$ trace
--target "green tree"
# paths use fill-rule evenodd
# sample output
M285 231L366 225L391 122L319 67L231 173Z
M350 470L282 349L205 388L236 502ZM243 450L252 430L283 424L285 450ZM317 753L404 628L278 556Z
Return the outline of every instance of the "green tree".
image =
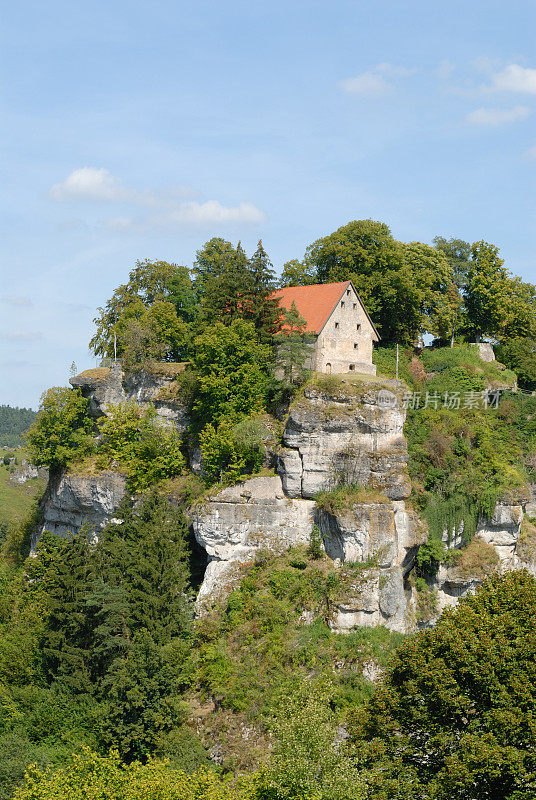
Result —
M257 248L248 263L249 281L250 286L244 316L252 321L255 327L259 341L269 342L274 334L278 330L280 323L281 311L278 300L271 296L276 286L275 275L272 265L260 239Z
M471 259L471 244L463 240L455 238L446 239L444 236L436 236L433 240L434 247L443 253L447 258L452 268L454 284L462 291L466 286L469 263Z
M196 258L193 267L194 283L197 293L202 297L206 291L206 285L208 280L212 278L218 278L225 272L229 265L236 258L236 251L233 245L229 242L221 238L215 237L207 242L196 254Z
M271 726L276 740L267 765L261 776L259 795L261 800L339 800L364 800L369 797L364 778L359 769L357 761L346 750L344 743L337 737L337 724L329 704L328 692L308 687L301 687L284 701Z
M220 272L211 272L204 278L203 287L204 294L202 299L200 311L201 321L210 323L218 319L226 325L237 319L242 318L252 313L249 300L254 290L253 283L246 254L240 242L232 252L226 252Z
M154 407L144 409L132 400L113 406L108 406L107 415L99 420L100 438L98 448L98 463L104 468L116 461L129 477L130 488L135 491L146 488L157 481L179 475L184 468L184 458L181 451L182 442L179 434L175 428L167 429L158 424Z
M192 364L198 375L198 388L193 407L198 429L210 422L217 424L223 417L233 422L256 411L261 411L264 405L269 383L268 370L271 359L271 352L269 347L256 341L256 332L252 323L239 318L234 320L227 326L220 321L207 328L200 336L196 337Z
M88 400L81 395L80 390L61 387L54 387L47 390L42 396L38 415L27 434L30 460L38 466L48 466L53 471L60 470L75 460L82 458L93 450L94 444L92 435L93 423L88 414Z
M153 751L159 736L183 721L185 714L179 698L177 680L165 659L161 649L146 630L141 630L135 636L126 658L115 662L105 678L104 684L106 692L107 712L103 734L104 742L117 748L121 756L127 763L137 760L145 761Z
M91 350L97 355L108 357L114 357L114 337L118 338L121 331L121 320L126 314L129 319L140 315L140 311L158 301L168 301L171 293L169 285L179 267L164 261L154 261L147 259L143 261L137 261L134 269L130 272L128 283L119 286L103 308L98 308L99 316L95 318L96 332L89 344ZM138 309L137 313L128 312L129 307L134 305Z
M256 800L255 776L244 776L240 778L222 777L214 770L201 769L192 774L175 769L164 760L150 760L145 765L137 762L127 765L121 762L119 754L115 748L106 756L99 755L83 748L60 766L54 765L42 769L35 765L28 770L23 786L17 789L13 800L87 800L91 798L102 800L190 800Z
M308 371L305 367L306 360L313 355L313 342L306 332L307 324L305 320L299 313L293 301L290 309L283 312L281 331L276 337L276 367L281 371L284 381L291 386L301 385L307 377Z
M173 303L176 311L177 317L187 324L191 323L195 320L198 309L198 297L190 275L190 270L184 266L177 266L176 271L170 279L167 286L169 293L169 301Z
M511 286L509 271L504 267L504 260L499 257L499 249L495 246L480 240L472 245L472 258L467 277L467 282L465 290L465 302L469 332L476 337L477 342L484 335L500 336L504 328L509 315L509 290Z
M200 446L204 473L210 482L236 482L245 472L245 458L233 434L233 425L223 419L216 428L210 423L205 426L200 434Z
M83 530L80 535L66 541L56 555L47 572L46 590L48 595L49 613L41 645L46 672L50 679L58 683L60 687L76 693L91 693L93 689L91 678L91 660L92 626L86 608L86 596L94 576L90 547L88 540Z
M363 715L355 718L352 731L362 757L371 769L371 797L386 799L428 797L438 800L488 800L494 798L517 800L533 796L536 784L536 639L532 622L536 611L536 580L527 571L492 576L474 595L463 599L455 609L446 611L435 627L407 639L400 647Z
M532 391L536 389L536 340L529 338L515 338L503 341L495 350L497 358L517 374L519 384L521 388L527 389Z
M420 243L403 244L395 240L386 224L369 220L352 221L329 235L313 243L306 251L306 262L315 266L320 282L334 282L352 280L379 330L383 340L411 344L426 330L436 331L445 326L446 311L442 297L452 283L452 269L446 257L436 249Z
M280 280L280 287L310 285L318 283L318 277L314 266L305 259L302 262L297 259L292 259L284 264Z
M124 613L128 628L136 630L145 629L158 644L165 644L175 637L187 637L190 630L192 614L189 572L188 523L182 511L173 509L166 497L153 492L139 505L133 508L128 504L118 512L122 518L121 523L110 523L101 534L96 552L98 572L107 584L125 591L129 609L122 611L120 605L115 605L114 613ZM116 626L120 628L119 618ZM86 604L93 601L86 599Z

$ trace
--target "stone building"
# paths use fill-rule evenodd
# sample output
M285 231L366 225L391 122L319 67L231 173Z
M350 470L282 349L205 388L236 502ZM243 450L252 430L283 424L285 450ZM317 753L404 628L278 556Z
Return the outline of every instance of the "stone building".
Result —
M273 295L279 299L281 307L290 310L293 303L307 324L306 332L315 336L314 350L308 367L318 372L339 374L354 372L376 374L376 367L372 362L373 344L381 339L363 303L351 281L345 282L289 287L278 290Z

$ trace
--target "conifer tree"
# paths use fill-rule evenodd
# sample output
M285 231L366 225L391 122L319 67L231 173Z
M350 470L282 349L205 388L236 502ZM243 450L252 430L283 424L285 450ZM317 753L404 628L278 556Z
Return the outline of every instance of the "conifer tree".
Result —
M123 520L121 524L109 524L101 535L96 555L98 562L98 570L106 582L123 590L128 597L128 619L132 630L145 628L157 643L164 644L174 637L188 635L191 618L191 598L188 573L187 522L182 512L173 509L166 498L154 493L138 507L132 508L126 507L121 510ZM119 613L119 604L115 611Z
M86 607L86 595L93 579L90 546L83 528L81 534L67 541L56 553L56 557L47 572L47 590L50 610L47 622L47 627L42 640L42 649L45 668L50 679L56 682L61 687L77 693L93 691L90 675L90 669L92 637L92 626Z
M278 331L281 315L281 311L278 300L271 296L276 286L275 273L271 262L264 248L261 240L259 240L256 251L249 261L250 287L247 304L244 309L244 317L253 321L258 337L258 341L267 342Z

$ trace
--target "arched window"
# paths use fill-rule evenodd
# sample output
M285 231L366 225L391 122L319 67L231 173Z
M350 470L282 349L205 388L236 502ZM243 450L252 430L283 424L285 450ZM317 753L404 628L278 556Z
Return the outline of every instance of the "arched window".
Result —
M332 363L328 363L330 362L326 363L326 372L327 374L331 374L332 369L331 364Z

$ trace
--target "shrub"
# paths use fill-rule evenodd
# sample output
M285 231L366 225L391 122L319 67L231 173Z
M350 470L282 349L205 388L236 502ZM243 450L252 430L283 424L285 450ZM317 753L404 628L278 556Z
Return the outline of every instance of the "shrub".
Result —
M107 756L99 756L85 748L64 766L41 769L33 767L27 773L24 785L16 790L14 800L53 800L60 797L64 800L85 800L90 797L99 797L108 800L209 800L254 800L254 784L251 776L238 779L221 778L213 771L203 769L190 775L174 769L166 761L150 760L146 765L136 762L128 766L122 764L117 753L113 751Z
M82 458L93 450L94 446L92 435L93 423L88 414L88 401L83 397L78 389L74 390L63 387L55 387L46 391L42 396L38 414L27 435L30 460L38 466L47 466L54 470L63 468L74 461Z
M125 402L109 408L106 416L99 421L101 437L99 445L99 465L103 467L115 462L128 474L131 490L138 491L157 481L179 475L184 467L184 460L181 450L181 438L174 428L167 429L157 423L155 408L141 409L135 402Z
M387 670L364 714L354 716L351 731L365 767L369 766L370 797L398 800L416 797L429 797L435 800L488 800L492 798L519 800L533 796L536 767L533 719L536 712L536 636L534 632L536 609L536 580L526 571L492 575L475 594L461 600L455 609L445 611L436 626L405 640Z

